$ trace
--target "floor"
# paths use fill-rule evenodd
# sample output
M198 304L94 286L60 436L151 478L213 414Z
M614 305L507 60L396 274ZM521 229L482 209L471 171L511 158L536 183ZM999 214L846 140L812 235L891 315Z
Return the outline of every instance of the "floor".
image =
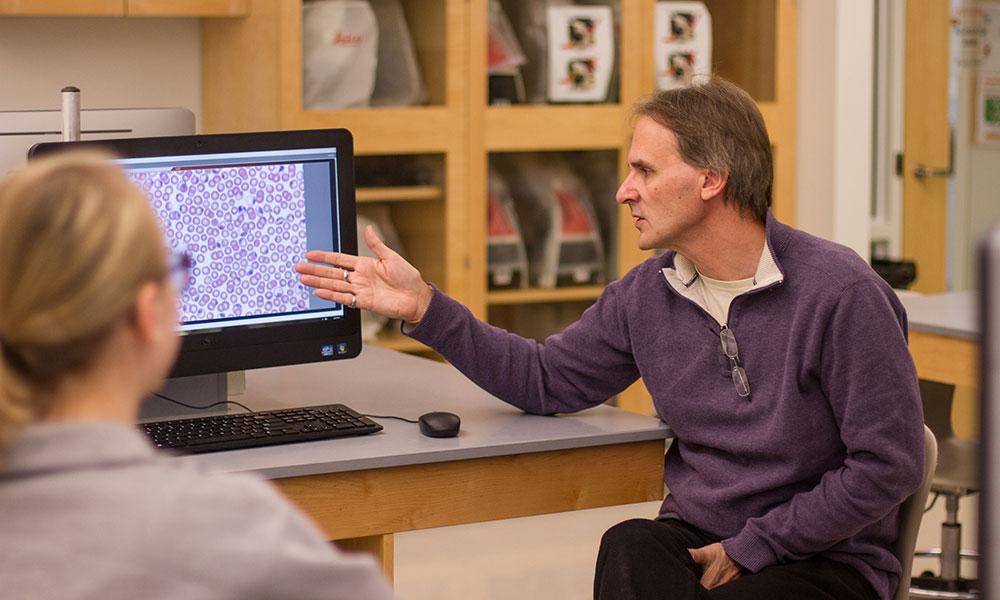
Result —
M536 600L585 599L592 597L593 570L601 535L613 524L635 517L651 518L656 515L659 501L636 504L402 533L395 536L395 588L401 600Z
M401 600L571 600L591 598L594 563L601 535L611 525L630 518L655 516L659 501L621 506L396 534L395 543L395 585ZM937 547L944 512L942 499L925 516L918 540L918 548ZM963 524L964 548L976 548L976 496L961 500L960 519ZM914 565L914 573L936 566L931 559L917 559ZM974 576L975 568L963 570L963 576Z

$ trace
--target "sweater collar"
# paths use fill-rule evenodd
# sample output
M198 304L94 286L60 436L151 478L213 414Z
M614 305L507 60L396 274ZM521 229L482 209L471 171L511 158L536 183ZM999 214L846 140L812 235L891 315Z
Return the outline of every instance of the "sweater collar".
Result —
M784 281L784 274L777 257L777 253L784 245L788 227L777 221L769 209L765 217L765 244L754 277L753 285L747 293L751 293L780 284ZM661 271L669 285L682 296L689 297L693 295L691 287L698 278L698 273L693 262L679 253L673 252L673 259L670 266L664 267Z
M89 468L97 466L140 463L156 458L156 452L148 440L136 428L114 423L80 422L31 424L22 430L5 449L0 473L0 477L19 477Z

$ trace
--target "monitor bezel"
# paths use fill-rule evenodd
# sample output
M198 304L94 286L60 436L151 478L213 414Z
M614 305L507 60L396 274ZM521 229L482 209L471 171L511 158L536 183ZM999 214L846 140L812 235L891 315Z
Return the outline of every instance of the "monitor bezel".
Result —
M312 319L264 325L249 325L204 331L193 331L181 336L181 350L169 377L182 377L351 358L358 356L362 349L360 310L345 307L344 317ZM155 137L40 143L32 146L28 153L29 159L71 150L101 150L122 159L321 148L337 148L338 194L333 214L339 215L339 223L330 224L340 230L341 252L357 255L356 203L354 171L353 136L347 129L322 129Z

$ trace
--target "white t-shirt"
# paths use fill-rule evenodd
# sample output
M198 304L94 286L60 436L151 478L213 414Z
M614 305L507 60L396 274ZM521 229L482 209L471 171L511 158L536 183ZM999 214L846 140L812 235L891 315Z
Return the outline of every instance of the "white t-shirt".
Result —
M698 277L705 300L705 307L720 325L727 324L729 307L733 299L752 288L754 283L754 277L732 281L725 281L708 278L699 272Z

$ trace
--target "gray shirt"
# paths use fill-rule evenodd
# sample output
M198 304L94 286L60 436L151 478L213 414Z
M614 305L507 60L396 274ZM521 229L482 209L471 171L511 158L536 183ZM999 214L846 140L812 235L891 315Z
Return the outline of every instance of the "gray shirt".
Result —
M390 599L394 595L372 559L338 552L309 521L265 482L253 476L210 473L157 454L139 432L130 427L103 423L69 423L29 426L5 451L0 479L0 595L6 598L198 599L259 598Z

